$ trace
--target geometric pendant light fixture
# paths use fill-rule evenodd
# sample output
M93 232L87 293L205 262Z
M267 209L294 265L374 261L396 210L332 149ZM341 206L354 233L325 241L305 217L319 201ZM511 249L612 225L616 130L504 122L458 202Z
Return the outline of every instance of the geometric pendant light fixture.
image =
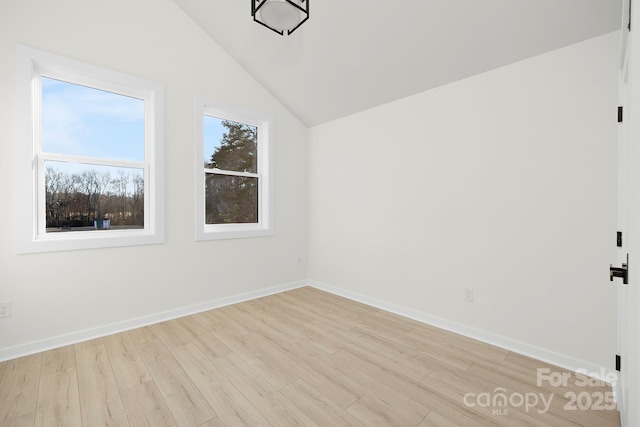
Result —
M309 18L309 0L252 0L252 14L254 21L283 36L285 32L290 35Z

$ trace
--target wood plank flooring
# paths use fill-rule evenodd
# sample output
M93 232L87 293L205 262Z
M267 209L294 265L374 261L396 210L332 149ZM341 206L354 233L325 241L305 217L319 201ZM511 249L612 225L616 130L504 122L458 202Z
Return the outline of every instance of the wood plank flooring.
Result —
M14 426L291 426L619 426L619 414L608 401L610 386L583 378L541 362L311 288L303 288L0 363L0 426ZM546 369L552 381L540 380L536 369ZM564 382L554 383L563 373L569 378Z

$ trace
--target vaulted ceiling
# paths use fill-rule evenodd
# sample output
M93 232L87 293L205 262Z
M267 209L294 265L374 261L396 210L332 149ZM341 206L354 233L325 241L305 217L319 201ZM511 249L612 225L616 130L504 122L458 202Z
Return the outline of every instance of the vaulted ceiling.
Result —
M281 36L253 22L251 15L251 0L173 0L223 48L305 124L310 127L483 72L613 31L621 27L621 0L368 0L310 0L310 19L290 36Z

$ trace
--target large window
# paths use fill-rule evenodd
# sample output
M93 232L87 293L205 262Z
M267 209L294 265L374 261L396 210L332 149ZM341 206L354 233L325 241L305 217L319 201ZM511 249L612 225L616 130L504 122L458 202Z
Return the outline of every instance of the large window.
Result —
M20 253L158 243L163 242L162 149L163 125L162 120L163 98L162 87L157 84L19 45L16 50L17 103L18 127L16 134L17 222L17 242Z
M271 195L269 173L269 160L270 120L262 115L200 98L196 99L197 153L197 219L196 235L198 240L263 236L272 234Z

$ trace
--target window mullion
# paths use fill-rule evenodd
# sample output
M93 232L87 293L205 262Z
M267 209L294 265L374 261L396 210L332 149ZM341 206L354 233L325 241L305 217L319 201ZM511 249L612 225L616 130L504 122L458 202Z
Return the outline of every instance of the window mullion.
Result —
M64 155L59 154L42 152L39 157L40 157L44 160L54 161L68 163L76 163L90 165L95 165L119 167L139 169L144 169L147 164L146 162L136 162L117 160L95 158L82 156Z
M36 215L36 236L43 236L46 232L46 195L45 170L44 164L46 159L40 154L37 155L36 162L36 181L35 196L37 199L35 203L36 207L35 211Z
M33 166L34 170L33 196L34 202L34 237L44 235L46 230L46 194L44 164L44 158L41 153L42 147L42 96L41 73L37 68L32 68L32 75L31 87L32 95L32 118L34 125L32 129L33 135L33 148L34 162Z
M224 170L219 169L215 168L204 168L205 174L213 174L233 176L247 177L256 178L260 178L260 174L256 173L244 172L240 172Z

